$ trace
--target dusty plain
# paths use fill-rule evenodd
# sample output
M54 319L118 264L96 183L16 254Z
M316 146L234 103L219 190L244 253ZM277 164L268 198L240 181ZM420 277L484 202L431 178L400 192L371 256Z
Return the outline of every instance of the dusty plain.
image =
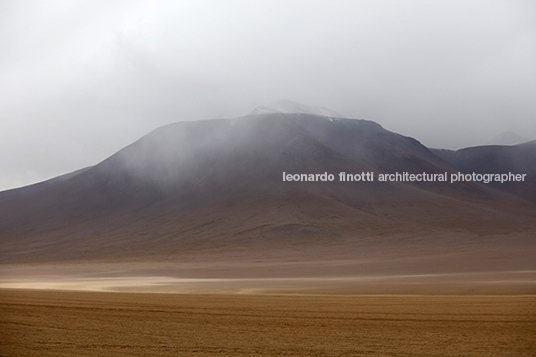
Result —
M133 293L12 289L0 289L0 356L475 356L536 356L536 295L407 295L325 294L193 294Z

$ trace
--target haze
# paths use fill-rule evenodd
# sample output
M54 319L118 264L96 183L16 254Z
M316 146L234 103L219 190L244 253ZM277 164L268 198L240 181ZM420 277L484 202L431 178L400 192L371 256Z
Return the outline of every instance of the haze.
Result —
M245 115L260 105L271 105L283 98L331 109L351 118L362 118L376 121L389 130L416 138L429 147L456 148L483 144L502 132L512 131L532 140L536 137L536 5L532 1L487 1L224 1L111 2L105 1L0 1L0 190L26 185L97 163L155 128L173 122Z

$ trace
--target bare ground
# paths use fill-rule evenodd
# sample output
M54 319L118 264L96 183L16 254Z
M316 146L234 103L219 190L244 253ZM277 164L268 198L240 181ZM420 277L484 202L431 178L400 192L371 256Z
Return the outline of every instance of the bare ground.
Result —
M536 299L534 295L512 296L337 295L164 294L117 293L0 289L0 356L373 356L536 356Z

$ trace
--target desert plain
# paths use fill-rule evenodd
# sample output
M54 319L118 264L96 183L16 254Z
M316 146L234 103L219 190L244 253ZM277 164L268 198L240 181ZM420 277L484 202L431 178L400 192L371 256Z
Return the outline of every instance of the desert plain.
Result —
M1 314L0 319L0 356L480 356L534 356L536 352L536 300L534 295L473 295L311 294L269 293L255 294L149 293L41 290L37 289L0 289Z
M0 356L476 356L536 356L536 295L534 291L535 272L528 271L433 274L411 274L411 268L397 270L383 261L384 271L373 274L349 274L359 268L366 272L367 263L351 261L290 261L277 263L271 260L237 261L225 256L225 261L183 262L128 262L23 264L3 265L0 286Z

